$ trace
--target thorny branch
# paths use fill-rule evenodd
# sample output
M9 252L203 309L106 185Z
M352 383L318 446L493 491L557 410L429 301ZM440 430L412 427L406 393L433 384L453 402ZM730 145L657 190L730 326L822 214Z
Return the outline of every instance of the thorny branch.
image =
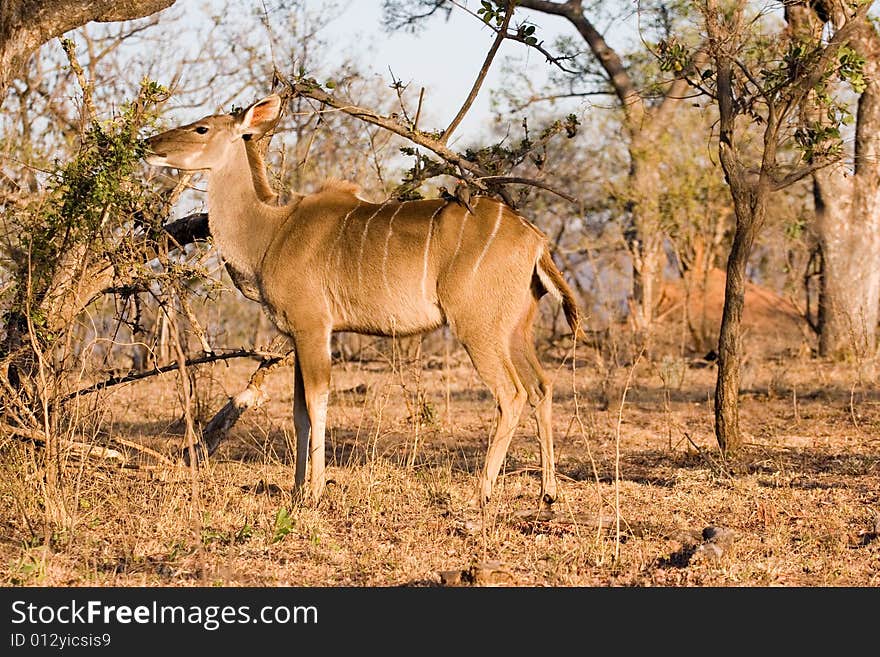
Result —
M175 362L159 367L145 371L112 377L68 394L61 399L62 403L73 398L125 383L131 382L173 371L179 369L179 363ZM186 360L184 365L191 366L239 358L258 358L271 360L284 358L285 354L278 352L271 352L248 349L239 349L234 351L222 353L216 353Z
M443 140L431 134L417 129L392 117L382 115L372 110L346 102L326 92L313 80L288 81L289 89L294 97L300 96L311 99L366 122L383 128L433 152L441 158L464 173L470 174L467 181L482 192L495 191L480 180L494 177L489 171L449 148ZM542 188L568 200L573 200L569 195L543 182L528 178L519 178L516 183ZM513 205L512 201L502 188L497 190L507 203Z

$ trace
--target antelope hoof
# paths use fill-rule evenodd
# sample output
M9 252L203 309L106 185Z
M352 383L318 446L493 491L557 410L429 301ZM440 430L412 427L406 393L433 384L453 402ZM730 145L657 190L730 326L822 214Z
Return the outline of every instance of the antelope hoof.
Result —
M546 493L542 495L537 513L537 519L542 520L552 520L556 515L552 507L557 498L554 496Z

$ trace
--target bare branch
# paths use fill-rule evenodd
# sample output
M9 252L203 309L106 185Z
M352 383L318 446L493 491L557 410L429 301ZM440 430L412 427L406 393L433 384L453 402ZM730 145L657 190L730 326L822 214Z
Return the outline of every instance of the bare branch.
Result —
M93 86L86 78L84 71L78 60L76 53L75 44L71 39L61 39L61 45L66 55L82 91L85 114L84 118L88 124L96 122L97 112L92 96Z
M480 167L448 148L444 142L401 123L393 118L380 115L372 110L347 103L325 92L314 84L303 82L290 82L289 86L295 96L307 97L364 121L383 128L408 139L414 143L432 151L445 160L456 166L477 176L487 175Z
M55 439L59 441L59 446L82 458L87 457L118 461L125 464L128 460L124 454L116 450L88 443L66 439ZM47 445L48 441L45 432L24 427L20 427L0 422L0 429L8 435L15 436L39 445Z
M507 30L514 11L512 3L508 2L502 23L496 31L496 36L490 48L474 83L462 106L442 135L441 142L447 143L451 135L461 122L473 103L484 81L493 60L501 44L507 36Z
M181 365L176 362L147 371L138 372L120 376L115 376L70 393L63 397L61 401L67 401L73 398L125 383L131 382L177 370ZM259 358L268 359L283 358L285 354L248 349L240 349L231 352L217 353L186 360L185 365L190 366L239 358Z
M451 9L445 6L447 0L434 0L426 10L421 13L410 13L396 3L387 3L385 9L385 20L388 27L394 30L403 28L412 31L416 31L418 25L423 19L431 17L440 10L445 11L447 15L450 13Z
M523 177L507 176L485 176L477 179L479 181L497 184L522 184L537 187L548 191L574 204L578 204L579 200L572 196L555 188L550 185L537 180Z
M478 165L452 150L441 140L416 129L393 118L381 115L372 110L347 103L323 91L314 82L287 82L294 96L306 97L343 112L361 120L388 130L432 151L447 162L472 176L469 180L480 191L489 191L486 185L481 180L491 178L491 174ZM547 189L567 199L565 194L549 188L545 183L527 178L517 178L516 183ZM511 198L503 189L496 190L509 205L514 206Z
M554 2L546 0L519 0L518 6L548 14L564 17L575 27L605 71L609 81L618 97L631 125L640 126L646 110L644 101L638 92L622 60L616 51L608 45L603 36L583 13L583 8L581 2Z
M808 166L802 167L782 177L771 177L771 189L774 191L779 191L803 179L817 171L827 167L838 162L838 158L831 159L819 160L810 163Z

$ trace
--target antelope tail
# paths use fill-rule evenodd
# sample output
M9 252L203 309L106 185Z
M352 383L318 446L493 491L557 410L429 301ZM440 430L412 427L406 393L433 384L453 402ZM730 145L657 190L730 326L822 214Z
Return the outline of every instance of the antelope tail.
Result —
M535 273L542 287L561 304L568 324L571 329L575 339L584 339L586 335L580 326L579 312L573 292L552 259L549 249L545 246L535 266Z

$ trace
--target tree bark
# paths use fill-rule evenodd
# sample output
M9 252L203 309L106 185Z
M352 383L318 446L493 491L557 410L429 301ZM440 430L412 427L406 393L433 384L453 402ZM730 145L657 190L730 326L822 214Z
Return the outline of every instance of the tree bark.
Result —
M840 357L850 354L871 355L876 347L878 316L880 308L880 267L880 148L876 136L880 130L880 87L877 82L880 71L880 37L871 21L863 19L855 26L848 44L864 57L863 74L867 84L858 99L852 168L843 165L819 170L813 173L815 228L822 258L817 325L819 336L819 354L830 357ZM827 22L840 26L846 17L842 5L828 0L814 0L786 4L785 17L793 38L817 43ZM820 123L826 120L818 108L806 103L800 109L803 122Z
M145 17L174 5L175 0L3 0L0 4L0 104L4 99L10 83L21 71L30 56L43 44L73 29L92 21L107 22L130 20Z
M876 349L878 324L880 317L880 158L880 144L877 139L880 126L880 36L872 23L865 21L849 44L865 58L864 74L868 84L858 101L856 123L853 171L841 166L816 172L814 176L816 207L816 227L824 262L821 291L819 352L824 356L839 357L849 354L872 355Z
M764 173L758 177L747 173L740 158L739 147L735 140L737 110L734 88L734 64L726 49L721 45L729 36L738 32L742 25L742 4L723 26L716 2L708 2L705 11L706 26L716 66L717 98L719 113L719 157L732 197L736 219L736 227L727 265L725 296L718 346L718 371L715 393L715 433L722 455L732 455L743 444L739 426L738 399L741 380L741 329L745 292L746 268L755 238L763 221L769 189ZM775 163L776 130L778 125L769 111L765 126L762 170Z
M815 177L816 227L823 258L823 268L821 280L819 354L829 357L841 357L852 353L865 355L873 353L877 340L878 306L880 302L880 215L878 211L877 192L865 189L864 181L856 177L847 179L837 172L827 172Z
M739 428L738 397L741 384L741 330L746 281L746 269L756 235L764 220L768 190L762 186L734 183L731 187L737 220L736 228L730 253L728 257L724 304L718 346L718 373L715 394L715 419L716 437L723 454L728 455L738 450L743 443Z
M635 328L644 337L648 336L653 323L658 291L662 282L664 259L663 243L664 235L661 224L659 154L649 132L645 130L642 134L632 134L630 149L631 168L628 179L628 192L630 196L628 222L623 234L633 262L633 276L631 294L634 302L632 311Z

